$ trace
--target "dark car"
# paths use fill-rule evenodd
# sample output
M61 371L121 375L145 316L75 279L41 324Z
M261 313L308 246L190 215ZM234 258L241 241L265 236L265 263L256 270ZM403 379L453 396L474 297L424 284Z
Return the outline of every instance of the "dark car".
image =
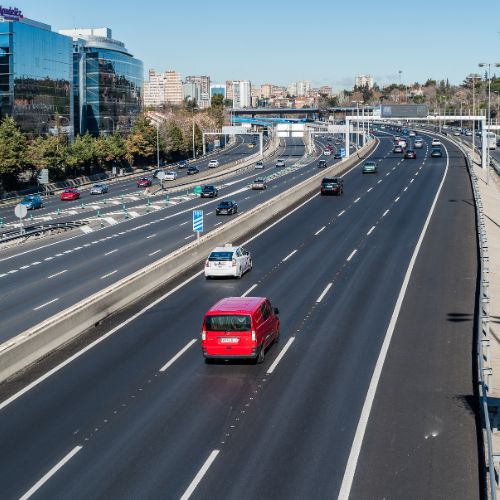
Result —
M148 187L152 186L152 179L147 177L141 177L137 182L137 187Z
M399 145L395 145L393 149L393 153L402 153L404 152L403 147Z
M417 156L415 151L411 149L409 149L405 152L404 157L406 159L416 159Z
M199 173L201 171L195 166L189 166L187 170L187 175L194 175Z
M343 180L340 178L323 178L321 185L321 195L339 195L343 194Z
M238 206L235 201L226 200L221 202L220 202L218 206L216 208L216 215L229 215L237 213L238 207Z
M204 198L214 198L218 196L218 191L216 187L212 185L206 185L202 187L201 197Z
M443 156L440 148L432 148L430 157L437 157L441 158Z
M336 152L334 155L334 159L342 159L342 154L341 156L340 152Z
M326 168L327 164L326 160L322 159L320 160L319 160L318 164L318 168Z

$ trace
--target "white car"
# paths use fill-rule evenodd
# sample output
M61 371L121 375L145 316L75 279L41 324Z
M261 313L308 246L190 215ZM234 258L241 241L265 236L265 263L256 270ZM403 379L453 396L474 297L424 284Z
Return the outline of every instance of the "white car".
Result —
M323 154L326 156L330 156L331 154L331 150L327 149L325 149Z
M456 130L455 130L453 134L455 136L459 136L461 135L460 131Z
M177 178L178 177L176 172L172 171L166 171L163 180L170 181L175 181Z
M209 161L208 166L210 168L215 168L219 166L219 161L215 159L213 159Z
M465 132L466 137L467 136L472 136L472 131L468 130Z
M419 149L423 148L423 144L424 144L423 140L415 140L413 145L414 149Z
M416 132L414 131L410 131L409 134L410 137L414 137L416 136Z
M433 138L431 146L432 145L433 146L441 146L441 141L438 139L434 139Z
M276 163L276 167L285 167L286 163L284 159L277 159Z
M214 277L232 277L241 278L244 273L252 269L252 259L250 253L242 247L227 244L222 247L217 247L212 250L205 263L205 276L207 280Z

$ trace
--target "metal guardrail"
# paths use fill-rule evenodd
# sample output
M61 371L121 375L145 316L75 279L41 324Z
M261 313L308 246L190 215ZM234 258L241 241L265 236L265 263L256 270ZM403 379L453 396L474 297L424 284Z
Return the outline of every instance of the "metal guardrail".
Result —
M38 235L43 233L61 229L66 230L72 229L86 225L87 221L70 221L66 222L43 224L39 226L31 226L22 231L19 229L10 230L0 234L0 244L20 239Z

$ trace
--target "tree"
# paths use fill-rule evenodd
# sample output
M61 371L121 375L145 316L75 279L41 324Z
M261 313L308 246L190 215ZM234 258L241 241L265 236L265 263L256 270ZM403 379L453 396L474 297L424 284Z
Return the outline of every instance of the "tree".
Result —
M37 173L40 169L48 168L50 178L54 180L62 180L65 178L64 165L67 152L67 142L65 137L60 135L56 136L39 136L28 145L26 152L26 162L32 168L33 174Z
M221 94L216 94L211 97L211 106L214 107L223 107L224 105L224 96Z
M19 174L25 166L25 156L27 145L26 137L17 126L12 117L6 117L0 124L0 182L5 189L11 189L16 187Z
M194 111L198 110L198 105L196 100L195 99L186 97L184 100L184 106L186 110L187 111L192 112L196 112Z
M127 147L126 159L131 163L138 162L143 162L153 157L156 153L157 146L156 127L153 126L149 118L145 116L140 116L135 122L132 130L126 141Z
M164 151L169 162L178 160L186 156L187 152L185 145L182 129L174 123L169 123L171 124L164 125L160 130L164 145Z
M87 133L83 136L77 136L72 144L68 147L66 156L67 174L72 173L72 175L76 177L83 173L90 173L90 167L92 162L95 157L95 139Z

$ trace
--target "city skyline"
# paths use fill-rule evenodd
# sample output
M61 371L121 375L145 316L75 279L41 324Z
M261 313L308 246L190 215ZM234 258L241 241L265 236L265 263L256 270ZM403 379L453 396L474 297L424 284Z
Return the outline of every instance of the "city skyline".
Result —
M288 1L286 9L257 0L249 10L226 1L219 4L220 8L206 8L206 4L195 0L188 7L184 4L164 5L149 1L150 9L142 8L143 18L136 4L128 0L120 2L120 11L128 15L117 16L116 6L89 0L84 11L78 8L78 18L74 15L76 3L54 0L50 5L28 0L17 0L14 6L22 10L25 16L51 24L54 30L82 27L110 27L118 40L126 40L132 54L144 61L145 80L149 69L161 71L173 69L183 75L209 75L212 81L221 83L227 80L248 80L259 85L270 82L285 86L294 81L310 80L312 88L330 84L335 91L352 87L356 74L371 74L378 85L399 82L398 70L402 71L402 83L424 82L427 78L448 79L453 83L460 83L468 73L476 71L478 61L498 61L497 49L500 39L495 21L500 13L500 6L492 0L483 1L481 12L489 14L479 23L470 23L470 5L464 0L455 2L453 12L449 12L446 6L423 0L416 6L407 6L391 1L382 9L365 0L354 6L339 5L323 0L316 0L309 4L305 16L303 4ZM446 19L447 23L439 23L439 42L427 35L428 29L424 24L431 13L433 19ZM456 44L466 37L473 42ZM442 47L447 47L445 65ZM303 40L296 34L304 32Z

